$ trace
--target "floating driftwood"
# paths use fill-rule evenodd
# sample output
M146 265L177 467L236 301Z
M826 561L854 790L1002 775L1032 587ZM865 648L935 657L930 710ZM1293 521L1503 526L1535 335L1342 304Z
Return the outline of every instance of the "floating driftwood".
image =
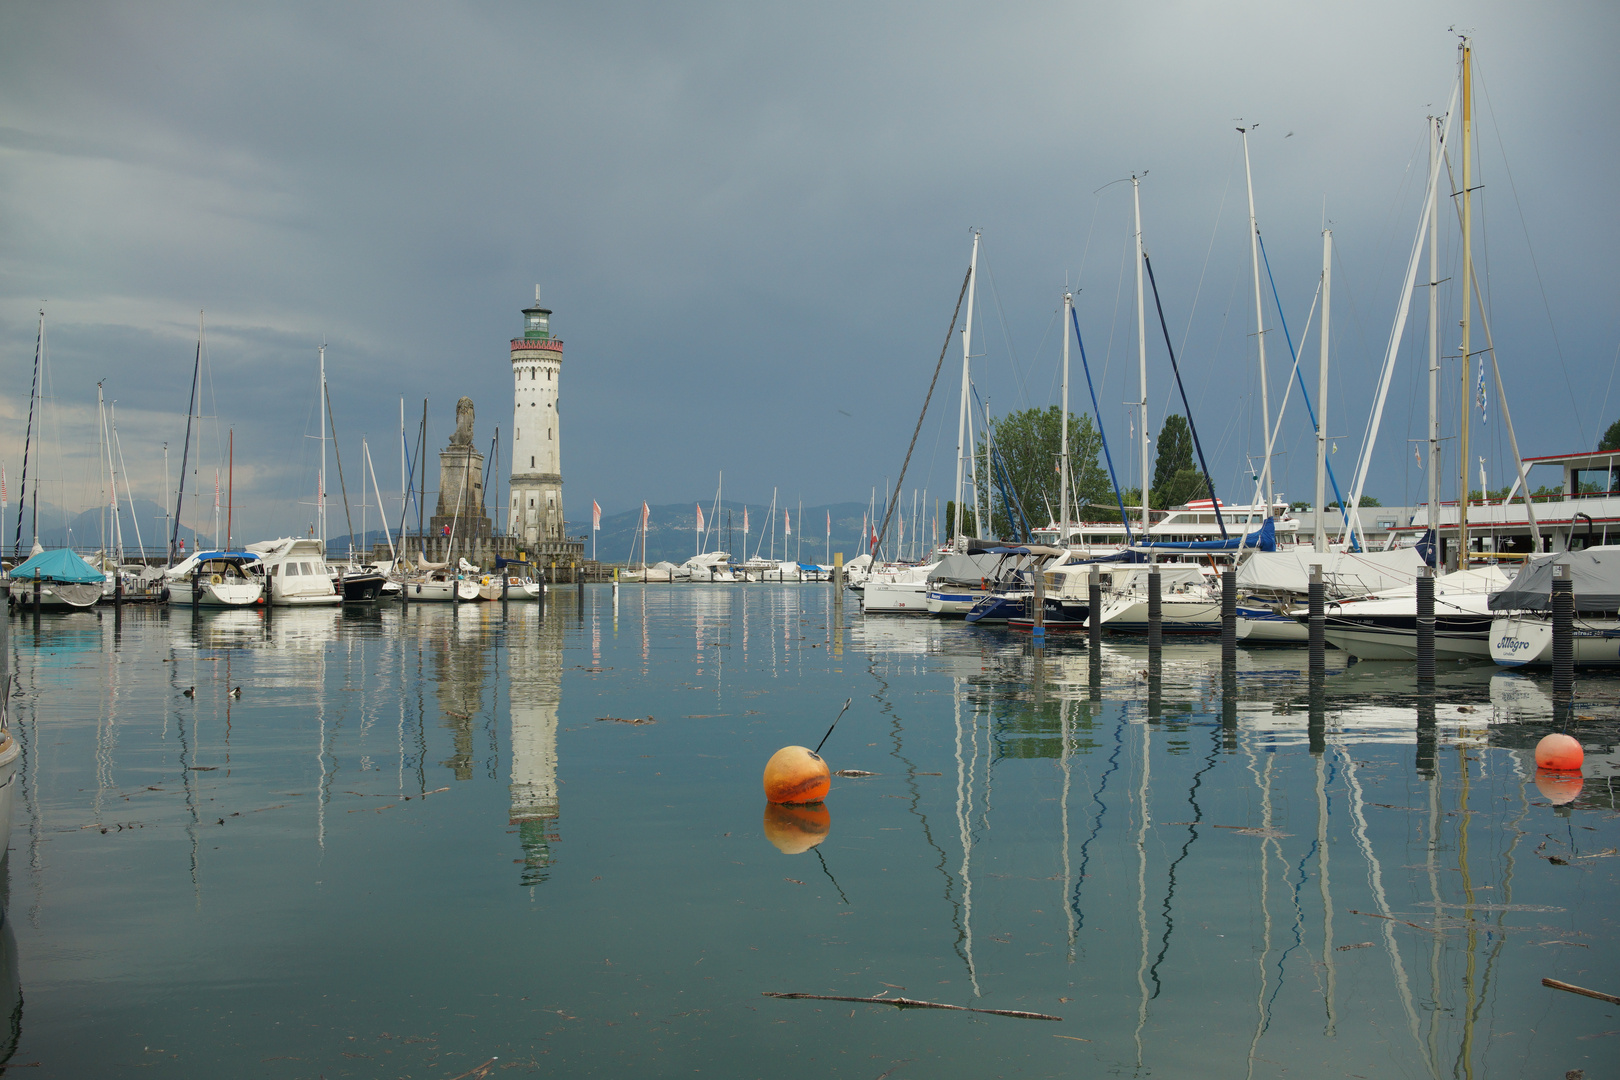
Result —
M1375 913L1364 912L1351 909L1348 914L1376 918L1398 923L1430 933L1441 933L1437 929L1394 917Z
M599 722L612 722L636 725L651 724L656 723L655 719L650 715L644 718L598 717L594 719Z
M1549 978L1543 978L1541 981L1544 986L1569 992L1620 1005L1620 996L1613 995L1580 987L1572 984Z
M853 778L868 777L878 775L878 773L855 769L844 769L835 771L832 775L849 778Z
M871 996L867 997L824 995L800 993L763 992L762 996L784 999L806 999L875 1004L906 1008L934 1009L973 1012L1017 1018L1050 1021L1062 1021L1061 1017L1040 1013L1023 1011L973 1008L949 1004L930 1002L900 997Z

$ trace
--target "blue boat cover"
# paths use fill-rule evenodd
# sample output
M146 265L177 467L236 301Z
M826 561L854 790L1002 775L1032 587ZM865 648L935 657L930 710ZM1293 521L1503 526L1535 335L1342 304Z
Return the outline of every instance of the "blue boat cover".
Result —
M12 579L31 578L69 583L103 583L106 576L68 548L40 552L12 569L11 574Z
M259 561L260 557L257 553L242 551L221 551L198 552L197 559L202 562L214 559L224 559L239 562L246 562Z
M1247 549L1271 552L1276 550L1275 525L1273 519L1267 518L1259 529L1242 538L1232 537L1222 540L1182 542L1160 541L1140 542L1136 547L1188 551L1221 551Z

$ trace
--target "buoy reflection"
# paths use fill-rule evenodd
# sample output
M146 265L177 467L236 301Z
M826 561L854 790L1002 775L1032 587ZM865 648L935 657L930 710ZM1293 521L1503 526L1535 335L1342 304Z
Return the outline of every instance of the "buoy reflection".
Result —
M830 832L830 812L824 803L793 805L766 803L762 825L765 838L784 854L801 854L822 843Z
M1578 774L1562 773L1545 770L1538 770L1535 777L1535 787L1554 805L1563 805L1573 802L1581 793L1583 786L1583 778Z

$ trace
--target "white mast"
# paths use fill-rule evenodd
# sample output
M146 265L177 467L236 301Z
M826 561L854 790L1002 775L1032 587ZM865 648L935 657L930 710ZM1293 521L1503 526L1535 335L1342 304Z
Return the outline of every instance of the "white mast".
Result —
M1147 374L1145 336L1145 309L1143 273L1144 260L1141 225L1139 186L1140 176L1132 174L1135 233L1136 267L1137 333L1138 339L1140 400L1137 404L1139 409L1141 472L1141 521L1142 539L1146 541L1151 523L1149 505L1150 473L1150 452L1147 422Z
M1330 229L1323 229L1322 318L1320 332L1319 390L1317 408L1317 443L1315 487L1315 507L1316 513L1314 550L1319 553L1327 552L1327 529L1325 515L1327 438L1326 434L1329 351L1332 233Z
M1438 524L1439 520L1441 451L1437 404L1439 389L1438 262L1438 184L1431 181L1429 195L1430 210L1429 233L1429 328L1428 423L1428 522L1437 546L1439 542ZM1438 117L1430 117L1430 175L1432 180L1439 170L1438 149L1440 122Z
M408 502L410 480L407 474L407 463L404 400L402 395L400 399L400 444L401 466L401 513L403 522ZM401 544L403 548L403 535Z
M963 484L964 462L964 450L970 461L972 452L970 437L968 433L969 417L971 329L976 285L976 262L980 236L979 232L974 231L968 285L966 322L963 331L963 360L956 462L954 535L959 538L962 534L964 513L964 491Z
M1069 341L1072 293L1066 289L1064 296L1063 326L1062 377L1060 431L1060 497L1059 546L1067 546L1069 538L1069 499L1070 469L1068 435L1068 390L1070 346Z
M1265 516L1271 517L1274 498L1271 466L1273 449L1269 413L1269 402L1262 297L1259 274L1258 231L1255 210L1247 136L1248 130L1256 125L1236 129L1242 134L1248 195L1251 257L1256 313L1256 329L1263 426L1265 433L1264 455L1262 470L1262 485L1266 502Z
M318 409L320 413L321 447L318 479L317 522L318 534L323 546L327 538L325 473L326 455L326 382L324 374L324 355L325 343L319 347L319 384Z
M1467 518L1469 490L1468 472L1471 417L1471 398L1469 385L1471 316L1473 296L1466 279L1463 286L1464 306L1461 322L1461 349L1459 459L1458 540L1457 569L1467 569L1469 540ZM1472 273L1471 142L1472 95L1471 90L1471 51L1469 39L1465 37L1461 46L1462 60L1462 217L1463 239L1462 264L1466 276Z

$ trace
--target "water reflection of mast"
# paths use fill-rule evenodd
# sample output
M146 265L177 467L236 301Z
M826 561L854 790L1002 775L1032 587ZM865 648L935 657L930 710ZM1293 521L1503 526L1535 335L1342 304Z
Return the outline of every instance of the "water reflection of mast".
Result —
M970 869L972 842L971 830L972 800L972 769L964 764L961 679L953 678L953 692L955 731L955 753L957 768L956 814L963 855L959 876L962 886L962 905L961 940L974 996L979 997L980 993L972 952L971 913L971 884ZM976 740L973 755L976 764Z
M1318 873L1323 910L1323 963L1327 976L1325 992L1326 1024L1324 1033L1331 1038L1336 1035L1336 965L1333 943L1333 906L1330 887L1328 845L1328 808L1325 755L1316 753L1314 765L1316 782Z
M1256 1025L1248 1055L1248 1076L1252 1077L1259 1042L1269 1024L1269 1004L1266 992L1269 981L1268 968L1272 939L1272 923L1269 908L1269 868L1268 837L1262 836L1260 848L1261 864L1260 892L1263 921L1263 947L1258 966L1261 977L1256 1003L1257 1009ZM1253 740L1252 736L1245 747L1249 769L1261 794L1262 812L1261 829L1269 835L1272 827L1271 791L1271 777L1274 755L1268 753L1264 778L1255 766Z
M945 881L945 900L954 908L953 925L958 929L958 940L954 946L964 965L971 967L967 954L961 949L961 907L953 898L955 883L947 866L948 857L944 849L933 836L927 814L920 809L921 791L917 784L915 764L903 753L903 727L887 696L887 685L877 673L875 665L869 665L869 671L878 682L880 690L875 696L879 703L879 712L890 716L891 722L892 756L906 766L906 782L910 792L909 811L920 820L925 841L938 855L936 867Z
M1074 963L1076 930L1074 912L1067 902L1068 884L1071 878L1069 815L1069 799L1071 779L1071 755L1069 701L1060 688L1059 699L1061 739L1060 761L1063 777L1061 793L1062 873L1062 896L1067 925L1068 962Z
M1395 924L1383 885L1381 865L1368 838L1363 793L1355 767L1342 741L1339 750L1351 795L1350 808L1356 842L1368 866L1368 880L1380 913L1385 947L1395 976L1400 999L1408 1021L1408 1026L1421 1054L1424 1047L1406 973L1394 932ZM1437 1075L1431 1063L1431 1075Z
M1146 837L1150 819L1150 784L1151 764L1149 724L1145 721L1140 725L1142 734L1140 780L1138 791L1138 808L1139 826L1136 845L1138 852L1138 897L1137 908L1141 946L1141 953L1137 977L1140 996L1135 1040L1138 1069L1143 1066L1143 1030L1147 1019L1150 996L1147 988L1149 937L1145 905L1146 849Z
M1187 824L1189 832L1181 850L1168 868L1166 892L1162 909L1164 921L1164 927L1160 949L1150 972L1155 986L1154 997L1158 996L1162 988L1157 973L1167 954L1169 944L1174 928L1173 902L1176 890L1178 866L1188 857L1191 847L1198 837L1197 826L1202 820L1202 812L1197 795L1204 774L1213 768L1219 754L1223 732L1217 724L1212 731L1212 742L1209 753L1202 768L1195 773L1189 792L1188 799L1193 815L1193 820Z

